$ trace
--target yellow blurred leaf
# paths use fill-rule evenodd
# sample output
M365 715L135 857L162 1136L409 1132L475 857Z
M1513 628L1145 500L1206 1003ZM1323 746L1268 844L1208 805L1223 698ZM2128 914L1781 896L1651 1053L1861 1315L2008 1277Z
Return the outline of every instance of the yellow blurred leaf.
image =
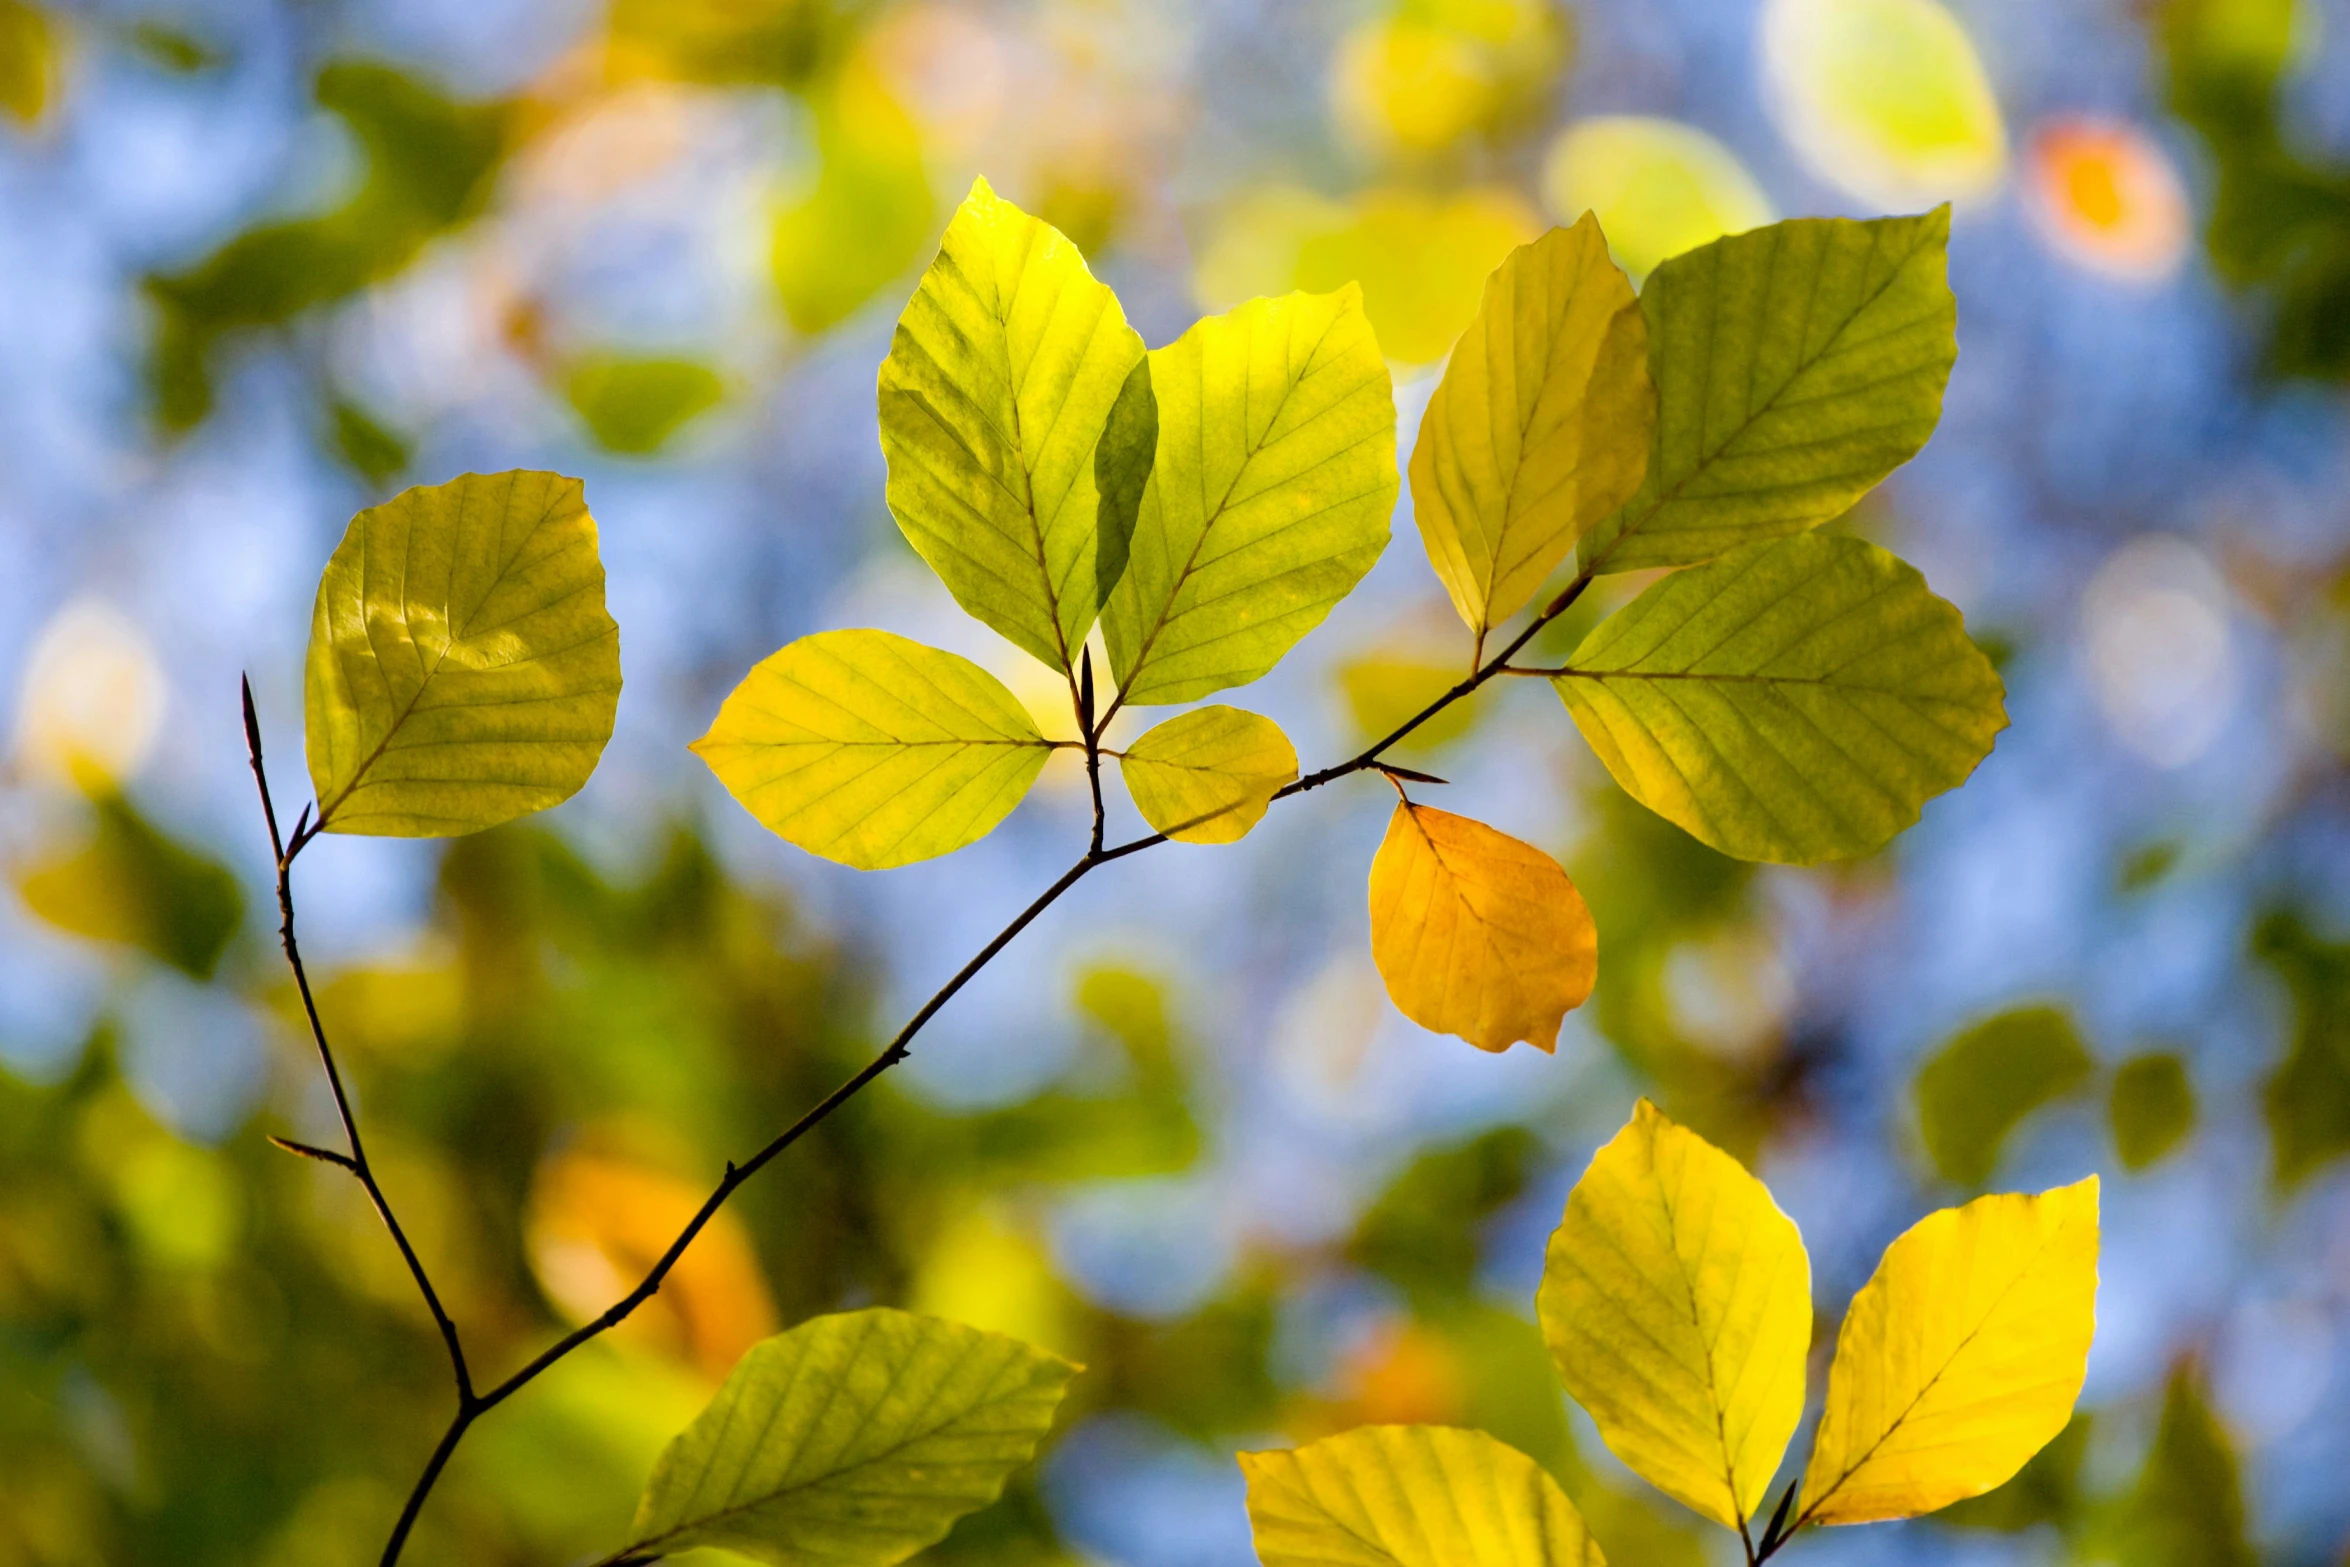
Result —
M549 1297L575 1322L593 1319L638 1282L700 1207L707 1193L657 1170L588 1151L559 1154L541 1166L533 1183L526 1226L532 1268ZM661 1290L614 1330L617 1335L685 1360L713 1379L723 1377L748 1348L775 1330L775 1310L765 1280L741 1222L729 1209L719 1211L666 1277Z
M1299 777L1294 745L1270 718L1225 706L1211 706L1190 711L1151 729L1128 746L1120 760L1121 773L1137 807L1153 829L1181 842L1211 844L1237 842L1263 817L1275 793Z
M243 896L235 874L216 859L166 836L119 794L106 793L93 800L97 818L91 838L78 849L34 863L20 874L16 887L28 910L59 929L87 938L136 946L198 980L210 978L243 919Z
M1647 370L1645 325L1629 282L1610 260L1599 224L1587 214L1570 229L1557 229L1513 252L1488 279L1477 315L1455 348L1424 416L1409 468L1415 516L1435 572L1480 645L1488 630L1524 607L1587 530L1630 498L1644 474L1657 405Z
M1565 128L1551 144L1543 167L1542 192L1551 214L1564 223L1588 212L1596 217L1617 260L1637 279L1663 261L1723 236L1762 226L1774 220L1776 210L1732 151L1702 130L1667 119L1638 116L1606 116L1583 120Z
M1643 1098L1625 1128L1597 1154L1569 1197L1562 1223L1550 1240L1537 1313L1569 1393L1590 1413L1612 1452L1658 1488L1724 1527L1743 1530L1757 1514L1802 1411L1812 1319L1808 1257L1798 1231L1763 1186L1732 1157L1674 1123Z
M1294 1449L1239 1453L1256 1547L1264 1567L1604 1567L1604 1558L1563 1489L1530 1458L1481 1432L1426 1426L1370 1426Z
M26 126L40 121L57 90L63 44L58 29L46 11L23 0L0 0L0 108Z
M1914 1516L1990 1490L2011 1477L2067 1424L2080 1390L2094 1329L2099 1241L2099 1182L2094 1177L2037 1195L1999 1194L1931 1214L1895 1241L1850 1307L1839 1335L1821 1424L1802 1485L1802 1523L1847 1524Z
M770 253L771 273L791 325L804 334L822 333L856 312L881 289L913 268L933 237L933 201L918 128L872 66L855 57L831 80L810 92L819 169L814 189L778 215Z
M1332 62L1330 84L1331 112L1341 132L1356 145L1375 151L1426 154L1444 150L1490 121L1500 96L1486 53L1461 34L1407 17L1387 17L1361 23L1342 40Z
M1013 1224L1003 1211L983 1204L950 1221L930 1242L915 1271L909 1304L913 1311L1019 1339L1071 1358L1085 1350L1069 1291L1054 1274L1050 1255L1035 1235Z
M1761 46L1768 102L1784 134L1817 175L1868 201L1896 210L1987 195L2003 175L2007 140L1996 95L1965 28L1936 0L1769 0L1762 13Z
M1335 672L1358 738L1365 744L1383 739L1462 680L1466 670L1401 651L1376 650L1342 663ZM1480 709L1476 702L1454 702L1398 743L1396 751L1433 752L1466 734L1474 725Z
M1348 222L1307 236L1298 250L1294 286L1313 292L1332 292L1350 281L1362 284L1364 309L1386 358L1402 364L1425 364L1442 358L1475 314L1487 275L1517 246L1540 232L1539 218L1516 194L1498 187L1473 187L1445 197L1398 188L1369 191L1357 199Z
M631 457L657 454L680 429L725 400L725 382L716 370L699 360L669 356L644 356L599 351L585 354L564 367L561 381L563 394L600 448Z
M1405 1015L1427 1029L1456 1035L1485 1050L1498 1052L1521 1040L1552 1052L1565 1014L1587 1000L1596 976L1596 930L1582 896L1555 861L1534 847L1467 818L1407 802L1399 804L1371 869L1369 890L1373 955L1390 996Z

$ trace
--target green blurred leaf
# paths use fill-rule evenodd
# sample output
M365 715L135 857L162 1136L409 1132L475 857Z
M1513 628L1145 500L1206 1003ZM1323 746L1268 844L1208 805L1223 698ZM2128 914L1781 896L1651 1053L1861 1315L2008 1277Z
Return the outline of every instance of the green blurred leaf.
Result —
M2172 1370L2156 1437L2133 1490L2119 1504L2105 1537L2115 1559L2132 1567L2259 1567L2260 1557L2249 1541L2237 1459L2227 1435L2205 1400L2200 1373L2185 1361Z
M330 434L335 453L356 473L379 490L407 469L414 456L411 443L376 419L366 408L346 398L336 397L329 401Z
M132 24L126 38L142 54L165 69L182 74L192 74L217 68L226 62L225 52L198 34L153 19L145 19Z
M1467 675L1464 667L1437 663L1407 651L1375 650L1341 663L1335 672L1358 740L1365 745L1382 739L1425 709ZM1481 705L1463 701L1452 703L1396 745L1390 755L1429 755L1465 735L1475 724Z
M932 238L934 203L917 125L870 66L853 61L808 93L819 167L813 190L778 215L770 251L771 274L791 325L802 334L819 334L842 322L917 263Z
M621 71L715 86L752 85L792 86L801 83L822 56L831 32L833 7L820 0L610 0L607 28L608 44Z
M1415 515L1432 564L1464 622L1481 642L1489 628L1522 610L1586 531L1625 503L1640 483L1654 427L1657 401L1647 373L1645 323L1629 282L1611 260L1596 221L1588 213L1571 229L1557 229L1512 253L1488 279L1477 315L1458 342L1424 416L1409 466Z
M1802 864L1869 853L1917 820L1922 803L1964 781L2006 725L2001 679L1966 636L1958 611L1931 593L1915 569L1859 538L1810 535L1751 543L1717 562L1666 577L1592 632L1554 683L1584 737L1626 791L1702 840L1740 858Z
M1945 278L1948 209L1876 220L1796 219L1724 238L1660 264L1642 292L1650 370L1659 398L1656 438L1641 487L1622 510L1593 529L1578 551L1588 573L1699 563L1754 541L1804 531L1840 514L1925 445L1939 419L1944 386L1955 359L1955 304Z
M1018 804L1051 752L1026 710L1000 681L967 659L878 630L847 630L802 637L753 667L693 748L750 814L780 835L812 853L866 870L898 866L952 852L986 835Z
M2095 1067L2069 1015L2055 1006L2030 1006L2005 1012L1969 1027L1950 1039L1918 1072L1915 1090L1924 1145L1943 1178L1966 1188L1980 1188L1991 1179L2007 1136L2031 1111L2067 1096L2087 1080Z
M468 219L486 201L494 174L506 152L507 104L461 104L414 78L380 64L344 60L324 66L316 80L316 102L343 120L358 143L366 168L358 188L341 206L318 216L271 222L248 229L185 271L148 276L145 287L159 314L150 374L160 416L168 429L185 430L202 421L212 405L210 358L223 335L242 329L280 325L404 270L429 240Z
M1104 505L1095 462L1114 407L1127 395L1140 399L1131 417L1150 423L1144 348L1110 288L1094 279L1076 249L1057 231L997 196L982 178L949 223L939 252L900 319L879 377L879 434L889 468L888 503L906 537L969 612L1051 667L1069 673L1125 563L1143 478L1123 469L1107 492L1124 514ZM1121 455L1148 463L1148 442L1119 443Z
M2293 1016L2288 1054L2264 1084L2264 1101L2271 1138L2274 1180L2279 1188L2291 1188L2350 1149L2350 946L2321 939L2292 911L2276 911L2263 918L2254 931L2253 951L2281 977L2291 996Z
M1602 1567L1605 1560L1564 1491L1528 1457L1480 1432L1429 1426L1368 1426L1287 1451L1242 1452L1238 1460L1248 1479L1248 1506L1258 1555L1265 1567Z
M1523 1192L1542 1155L1539 1141L1523 1126L1503 1126L1465 1142L1420 1154L1376 1197L1360 1218L1348 1249L1350 1259L1397 1284L1418 1303L1461 1299L1472 1294L1482 1250L1482 1224Z
M2197 1117L2196 1096L2184 1062L2175 1054L2166 1052L2141 1055L2124 1063L2115 1073L2109 1095L2109 1118L2118 1157L2129 1171L2144 1170L2162 1159L2192 1131Z
M666 1450L653 1471L626 1555L712 1545L783 1565L822 1561L845 1567L889 1567L944 1537L956 1519L993 1501L1049 1428L1075 1365L1005 1337L890 1309L823 1316L760 1344L745 1356L711 1404Z
M713 367L695 359L598 352L580 356L566 367L562 376L563 393L597 445L608 451L629 456L650 456L659 452L681 428L725 401L725 381Z
M519 470L417 487L356 515L322 577L314 613L306 683L306 733L320 826L329 831L412 837L472 832L565 801L587 781L612 731L621 679L617 629L604 606L604 572L580 480Z
M209 979L243 920L243 896L234 873L217 859L182 845L153 825L119 794L108 793L95 798L95 832L82 848L61 857L37 862L18 879L18 891L30 911L59 928L84 937L136 946L198 980Z
M1143 705L1182 703L1261 677L1355 587L1384 549L1399 482L1394 459L1394 406L1388 370L1362 311L1358 288L1334 294L1260 299L1197 323L1172 345L1150 352L1150 375L1158 406L1157 460L1143 494L1126 574L1109 597L1101 623L1123 701Z
M2032 1457L2012 1479L1982 1495L1957 1502L1933 1515L1939 1523L1951 1527L2016 1534L2051 1523L2065 1529L2076 1523L2081 1502L2079 1476L2093 1426L2093 1416L2077 1411L2061 1433Z
M1128 746L1119 760L1121 774L1138 809L1153 829L1181 842L1209 844L1236 842L1260 821L1275 794L1299 777L1296 750L1278 725L1260 715L1225 706L1210 706L1186 712L1146 732Z
M48 109L58 86L63 42L58 27L45 10L24 0L0 0L0 108L25 126L37 123Z

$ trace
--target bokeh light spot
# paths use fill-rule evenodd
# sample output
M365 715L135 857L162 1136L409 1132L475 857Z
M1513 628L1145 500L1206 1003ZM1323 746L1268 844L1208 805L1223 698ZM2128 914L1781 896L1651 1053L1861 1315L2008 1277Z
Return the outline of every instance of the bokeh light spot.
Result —
M34 776L94 789L126 780L137 771L153 749L166 704L165 678L147 638L123 612L97 599L78 599L61 609L38 636L26 666L18 723L17 754L26 771Z
M2126 747L2161 768L2181 767L2205 753L2232 715L2239 693L2239 667L2229 627L2229 593L2217 570L2195 546L2173 536L2149 535L2124 544L2100 567L2083 595L2083 645L2092 689L2111 730Z
M1723 236L1770 223L1776 215L1769 201L1734 153L1703 131L1665 118L1617 116L1588 119L1567 128L1553 141L1545 161L1541 190L1552 217L1571 224L1587 209L1596 215L1617 262L1636 277L1643 277L1663 260Z
M2153 282L2175 273L2190 239L2189 209L2184 191L2172 163L2146 133L2127 123L2065 116L2044 123L2033 136L2027 155L2026 204L2041 234L2063 257L2088 270L2128 281Z

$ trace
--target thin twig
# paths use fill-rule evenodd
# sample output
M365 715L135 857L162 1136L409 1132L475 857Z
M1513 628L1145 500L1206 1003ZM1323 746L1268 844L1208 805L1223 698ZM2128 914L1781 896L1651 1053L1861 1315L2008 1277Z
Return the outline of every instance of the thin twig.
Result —
M901 1028L881 1053L741 1165L730 1163L718 1185L640 1282L595 1319L572 1331L502 1382L479 1394L473 1393L459 1360L460 1407L408 1498L382 1560L382 1567L394 1567L411 1527L452 1454L472 1423L578 1348L625 1320L658 1290L687 1248L740 1186L907 1055L913 1038L955 995L1032 922L1093 869L1171 840L1159 832L1104 848L1104 813L1099 779L1100 737L1120 705L1116 699L1096 722L1093 713L1090 653L1081 662L1077 707L1087 753L1094 817L1087 851L956 972ZM1382 753L1500 673L1511 657L1581 596L1594 576L1587 568L1497 655L1383 738L1348 760L1298 779L1273 795L1275 800L1302 793L1363 770L1379 767ZM258 775L258 736L252 737Z

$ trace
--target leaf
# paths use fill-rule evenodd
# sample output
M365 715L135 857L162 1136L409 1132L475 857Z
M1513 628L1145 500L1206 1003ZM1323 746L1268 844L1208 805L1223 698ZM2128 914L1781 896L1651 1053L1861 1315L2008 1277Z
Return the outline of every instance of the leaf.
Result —
M235 872L214 858L179 843L151 823L119 792L108 790L94 796L95 832L81 849L30 865L18 879L18 891L27 909L55 927L84 938L133 944L198 981L210 979L243 920L244 900Z
M0 0L0 108L24 125L37 124L54 100L59 84L62 49L58 29L46 11L26 0Z
M809 852L864 870L890 868L949 853L985 836L1020 802L1051 753L1025 709L1001 682L971 661L880 630L843 630L800 638L757 664L726 699L709 730L691 746L744 808L771 830Z
M1427 1426L1360 1427L1297 1449L1239 1453L1257 1552L1264 1567L1604 1567L1604 1558L1563 1489L1529 1457L1481 1432Z
M1847 1313L1831 1370L1825 1408L1802 1486L1802 1521L1845 1524L1915 1516L2000 1486L2065 1427L2080 1390L2094 1328L2099 1234L2097 1177L2036 1195L1998 1194L1930 1214L1893 1243Z
M768 266L786 317L796 332L813 337L838 326L919 263L935 231L935 205L918 124L893 94L881 70L860 50L827 78L809 83L804 91L819 168L806 196L777 213ZM734 74L805 57L806 50L789 39L743 41L725 36L764 11L727 0L698 0L700 7L723 14L724 21L699 65L724 60ZM689 11L684 0L624 0L627 8L671 20ZM691 71L687 79L707 79L701 71Z
M1394 408L1388 370L1352 285L1334 294L1257 299L1197 324L1148 360L1158 409L1157 460L1143 492L1127 570L1103 609L1103 629L1123 704L1184 703L1262 676L1354 588L1384 548L1398 484L1394 458Z
M2263 1083L2263 1103L2270 1134L2274 1185L2288 1191L2350 1150L2350 945L2323 941L2296 912L2277 910L2265 915L2254 930L2253 951L2284 981L2292 1000L2293 1022L2288 1054Z
M2070 1093L2091 1075L2094 1065L2070 1016L2059 1007L2040 1005L2009 1010L1964 1030L1947 1042L1919 1071L1915 1085L1923 1141L1941 1176L1962 1186L1979 1188L1993 1176L2006 1136L2032 1111Z
M2125 1168L2135 1173L2156 1164L2192 1132L2197 1116L2196 1095L2184 1063L2177 1054L2164 1052L2139 1055L2124 1063L2115 1073L2109 1093L2109 1117L2117 1154Z
M1121 541L1132 532L1132 512L1102 519L1095 467L1096 447L1145 350L1110 289L1093 278L1075 247L1055 229L997 197L982 178L949 223L938 254L901 317L879 380L880 435L889 466L888 501L902 531L967 611L1055 669L1071 670L1116 574L1104 578L1102 537ZM1139 492L1130 484L1114 492L1138 504ZM1105 554L1122 560L1124 549L1113 541Z
M464 834L558 804L587 782L612 731L621 678L617 628L606 610L596 528L577 478L519 470L412 488L356 515L321 579L308 654L305 705L308 756L321 826L329 831L410 837Z
M1753 540L1800 532L1836 516L1924 446L1939 419L1943 388L1955 358L1955 305L1944 276L1949 213L1941 209L1918 216L1871 220L1795 219L1719 240L1659 264L1642 294L1651 373L1660 400L1655 441L1641 488L1620 512L1594 529L1581 548L1582 569L1591 574L1703 562Z
M1370 872L1369 895L1374 960L1396 1006L1421 1027L1462 1037L1483 1050L1499 1052L1522 1040L1553 1052L1563 1016L1587 1000L1596 977L1596 930L1582 897L1557 863L1534 847L1467 818L1407 802L1398 805Z
M1458 342L1424 416L1410 467L1414 512L1432 564L1465 623L1478 638L1525 606L1586 531L1621 506L1639 485L1654 424L1655 398L1647 373L1644 323L1630 283L1612 262L1596 220L1587 213L1572 229L1556 229L1513 252L1488 279L1478 314Z
M2226 1432L2206 1402L2200 1374L2192 1362L2181 1362L2171 1370L2157 1433L2134 1488L2121 1503L2113 1529L2114 1559L2138 1567L2259 1567L2260 1557L2250 1542L2238 1460Z
M1504 186L1483 185L1436 194L1403 186L1378 186L1360 193L1326 225L1300 237L1289 276L1276 285L1323 293L1360 283L1364 309L1384 356L1401 364L1428 364L1443 358L1472 318L1487 276L1513 249L1541 231L1541 219L1516 192Z
M1210 844L1238 841L1261 819L1277 791L1298 779L1298 757L1289 739L1271 719L1227 706L1211 706L1190 711L1151 729L1130 745L1120 760L1121 773L1138 809L1155 830L1182 842Z
M707 1408L661 1455L641 1503L627 1556L711 1546L779 1564L822 1562L843 1567L889 1567L944 1537L956 1519L992 1502L1048 1429L1076 1365L1007 1337L894 1310L873 1309L820 1317L752 1348Z
M650 456L659 452L679 430L724 401L726 385L716 369L691 358L631 355L601 350L583 355L564 368L562 392L598 446L608 451L628 456Z
M1801 864L1868 853L1917 820L1921 803L1963 782L2005 726L2004 687L1987 658L1967 639L1958 611L1932 594L1914 568L1854 537L1810 536L1752 544L1711 565L1668 576L1590 633L1555 683L1580 731L1626 792L1708 844L1738 858Z
M1762 227L1775 219L1774 207L1734 152L1703 130L1670 119L1630 115L1606 115L1577 120L1555 137L1544 158L1541 185L1550 210L1561 217L1588 211L1601 223L1614 258L1635 278L1645 277L1665 260L1725 235Z
M1809 1261L1800 1234L1763 1185L1732 1158L1640 1100L1625 1128L1597 1154L1569 1197L1562 1223L1550 1240L1537 1309L1546 1339L1570 1394L1590 1413L1612 1452L1651 1484L1726 1528L1743 1529L1765 1506L1767 1490L1803 1409L1812 1316Z
M1376 648L1340 663L1335 672L1357 742L1366 746L1381 740L1426 709L1463 679L1463 671L1458 662L1438 662L1410 644ZM1446 706L1385 752L1390 759L1426 758L1470 732L1480 712L1479 704L1459 700Z

